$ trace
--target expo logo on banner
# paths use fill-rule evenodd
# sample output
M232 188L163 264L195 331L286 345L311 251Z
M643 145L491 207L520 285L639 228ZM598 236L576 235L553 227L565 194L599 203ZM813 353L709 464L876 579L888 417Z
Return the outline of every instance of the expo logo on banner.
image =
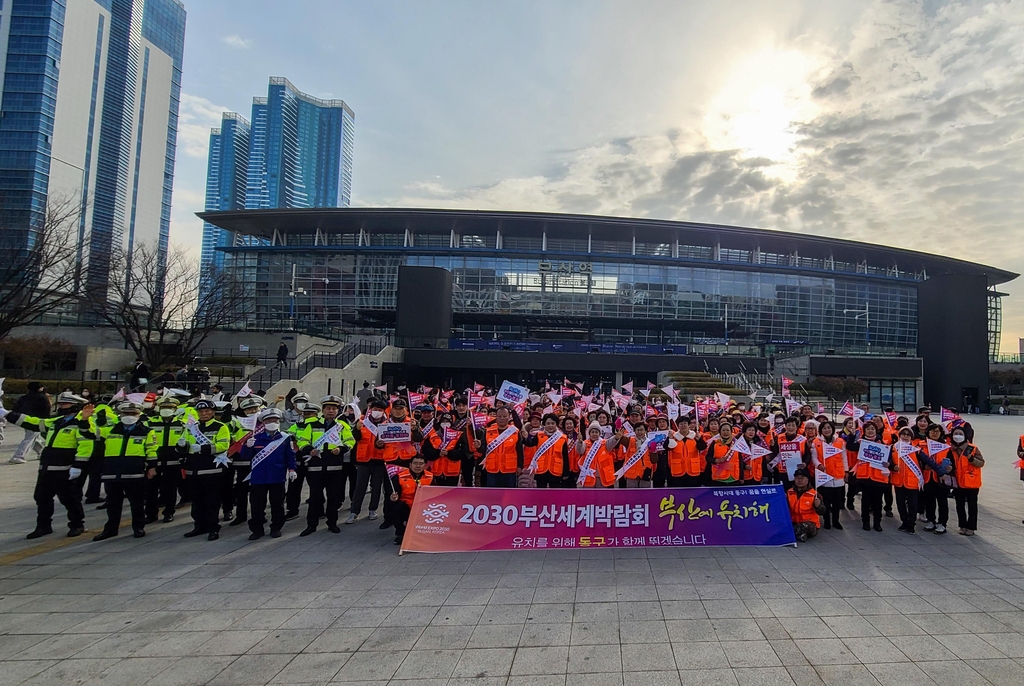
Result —
M514 405L521 403L527 400L529 396L529 391L526 387L518 385L506 380L502 384L497 394L496 399Z
M385 443L407 442L412 440L412 435L411 424L407 423L386 423L378 426L377 439Z
M449 552L554 548L700 546L779 546L796 544L786 496L779 484L753 487L665 489L471 489L455 487L425 486L417 489L401 552Z

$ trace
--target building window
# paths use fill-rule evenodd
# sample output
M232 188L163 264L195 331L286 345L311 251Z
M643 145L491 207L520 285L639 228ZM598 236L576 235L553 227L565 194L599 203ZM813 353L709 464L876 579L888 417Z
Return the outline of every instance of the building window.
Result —
M883 410L891 406L896 412L914 412L918 408L916 393L916 382L911 380L869 379L869 403L873 409L877 408Z

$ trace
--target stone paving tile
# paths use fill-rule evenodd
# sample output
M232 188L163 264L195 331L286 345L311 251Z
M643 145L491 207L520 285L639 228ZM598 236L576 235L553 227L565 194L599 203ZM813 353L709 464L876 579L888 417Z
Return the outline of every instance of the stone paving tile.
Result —
M978 537L899 535L889 519L882 534L860 532L855 514L843 513L845 532L825 532L812 543L791 549L564 550L398 557L388 539L362 521L335 536L295 537L298 527L286 526L285 537L249 544L240 528L227 527L216 543L181 539L190 524L186 512L171 525L153 524L142 542L123 536L99 545L82 539L0 568L0 684L83 684L167 686L186 684L407 684L411 686L623 686L779 684L967 685L1024 683L1024 500L1014 473L987 470ZM0 447L0 548L25 550L23 535L33 524L32 469L3 464L5 447ZM980 417L976 423L980 445L993 464L1009 461L1024 419ZM93 529L103 516L90 508L86 520Z

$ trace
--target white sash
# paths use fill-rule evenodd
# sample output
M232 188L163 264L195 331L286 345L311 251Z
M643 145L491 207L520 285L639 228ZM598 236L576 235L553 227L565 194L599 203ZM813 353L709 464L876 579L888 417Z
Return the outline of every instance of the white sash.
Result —
M910 454L918 451L915 449L909 450L905 456L903 452L899 447L901 444L897 443L897 448L896 452L900 459L910 470L914 474L918 481L918 486L919 490L923 489L924 481L923 474L915 459L908 459ZM902 444L912 448L914 447L909 444Z
M564 435L560 430L556 430L536 451L529 467L530 473L535 473L538 466L540 457L553 447L558 440Z
M377 425L370 420L368 416L367 416L362 419L362 423L365 428L376 438L378 435L378 430Z
M587 452L583 463L581 467L580 475L584 480L591 476L595 476L595 472L591 469L591 465L605 439L600 438L595 441Z
M628 459L620 469L615 472L615 478L617 479L621 478L628 470L642 459L647 453L650 446L650 440L646 439L638 450L631 456Z
M318 450L323 446L327 444L334 444L339 442L341 425L336 422L332 427L313 442L312 448Z
M281 437L266 446L251 459L251 469L250 474L246 476L244 480L248 481L256 467L289 438L289 434L282 434Z
M203 434L198 424L194 419L190 419L186 426L189 432L193 437L198 445L202 446L212 444L208 437Z
M509 438L518 432L517 426L510 424L506 429L493 440L486 445L486 452L490 453L499 447Z

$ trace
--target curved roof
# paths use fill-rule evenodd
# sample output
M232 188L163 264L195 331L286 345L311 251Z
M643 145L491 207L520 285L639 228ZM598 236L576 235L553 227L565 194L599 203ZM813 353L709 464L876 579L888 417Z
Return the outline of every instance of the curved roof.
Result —
M990 286L1016 279L1017 273L977 263L911 250L855 241L784 231L703 223L639 218L516 211L358 207L354 208L320 208L241 210L196 213L200 218L215 226L241 234L271 238L275 231L281 234L325 232L330 233L389 233L409 231L420 233L476 233L500 230L503 236L523 235L580 236L592 235L595 239L618 240L635 237L636 241L657 242L676 240L688 245L717 246L723 249L757 250L822 259L898 267L899 271L923 272L929 275L944 274L985 275Z

